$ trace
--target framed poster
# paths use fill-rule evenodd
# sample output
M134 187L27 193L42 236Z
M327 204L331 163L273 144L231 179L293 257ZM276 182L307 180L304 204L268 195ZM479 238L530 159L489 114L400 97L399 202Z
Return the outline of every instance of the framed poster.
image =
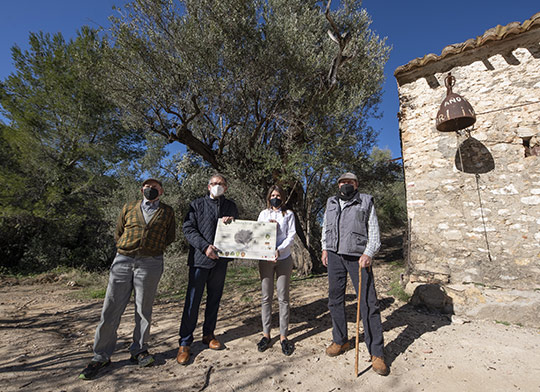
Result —
M223 257L265 260L273 259L275 257L277 226L276 222L262 222L243 220L236 220L228 224L224 224L221 219L218 221L214 244L218 249L218 256Z

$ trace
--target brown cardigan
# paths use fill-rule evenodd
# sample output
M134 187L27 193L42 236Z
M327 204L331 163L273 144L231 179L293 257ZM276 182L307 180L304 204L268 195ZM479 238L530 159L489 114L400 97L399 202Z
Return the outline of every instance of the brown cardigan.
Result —
M173 208L160 201L158 209L152 217L150 221L146 224L141 208L141 200L125 204L117 220L117 224L115 233L115 237L118 253L129 256L155 256L162 255L166 247L175 240L175 216Z

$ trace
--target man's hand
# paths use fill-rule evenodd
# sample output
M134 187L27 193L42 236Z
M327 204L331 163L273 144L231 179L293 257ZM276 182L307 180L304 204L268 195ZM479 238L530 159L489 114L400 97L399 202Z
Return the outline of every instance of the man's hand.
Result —
M222 221L224 224L228 224L232 222L233 220L234 222L234 217L230 216L225 216L227 217L222 217Z
M328 255L327 250L323 250L322 252L321 259L322 262L325 267L327 267L328 261Z
M206 250L205 253L208 258L215 260L219 259L219 256L217 255L218 249L213 245L209 245Z
M371 257L366 255L367 254L363 254L359 259L358 261L359 265L360 268L364 268L368 267L372 265L372 259Z

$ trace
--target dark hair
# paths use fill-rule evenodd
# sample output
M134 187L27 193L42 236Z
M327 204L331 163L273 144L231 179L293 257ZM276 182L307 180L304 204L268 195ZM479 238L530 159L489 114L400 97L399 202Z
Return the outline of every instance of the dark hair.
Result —
M277 191L280 195L282 202L281 209L284 216L287 210L287 209L285 205L286 200L286 196L287 196L285 192L282 188L277 185L272 185L269 189L267 193L266 200L267 208L271 209L272 207L270 203L271 194L275 191Z

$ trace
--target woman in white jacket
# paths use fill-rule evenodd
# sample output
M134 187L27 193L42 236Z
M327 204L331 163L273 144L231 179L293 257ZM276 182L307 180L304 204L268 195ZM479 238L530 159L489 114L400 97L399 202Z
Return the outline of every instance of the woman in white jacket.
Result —
M295 218L293 212L284 206L286 198L285 192L278 186L274 185L269 189L266 199L268 207L259 214L258 221L271 222L277 222L276 252L274 260L259 260L259 268L262 290L262 314L263 336L257 345L259 351L263 352L269 347L271 340L270 332L271 328L272 303L274 284L274 274L276 278L276 287L279 305L280 340L283 353L288 356L294 352L294 346L287 338L289 319L289 289L293 263L291 255L291 248L296 233L295 226Z

